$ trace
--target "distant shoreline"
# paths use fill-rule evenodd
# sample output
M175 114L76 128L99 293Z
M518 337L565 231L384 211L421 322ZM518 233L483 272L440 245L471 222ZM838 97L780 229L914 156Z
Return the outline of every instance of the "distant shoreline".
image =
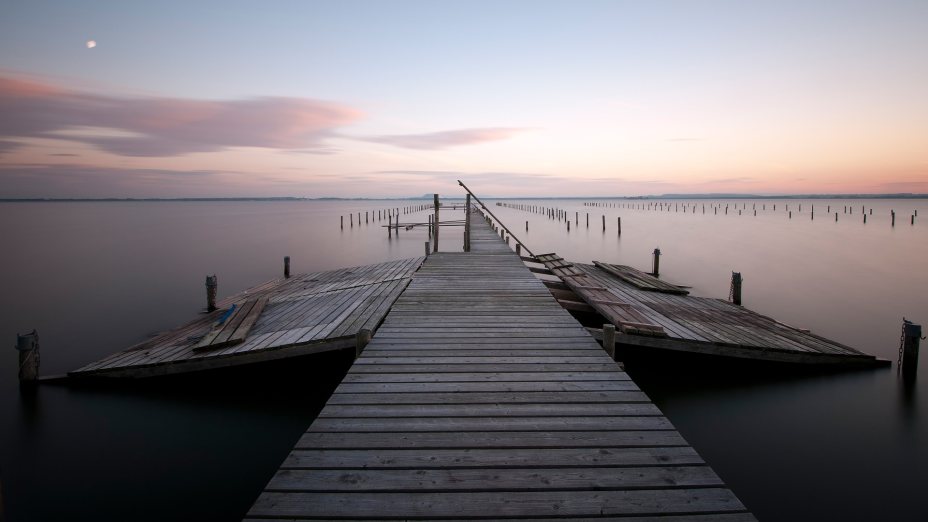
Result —
M817 194L783 195L731 194L674 194L631 196L571 196L567 197L509 196L505 197L495 196L488 196L481 198L487 200L663 200L755 199L789 199L793 200L802 199L928 199L928 194L900 193L902 194ZM425 197L420 196L401 198L352 198L330 197L311 198L291 197L201 197L179 198L0 198L0 203L49 202L261 202L332 201L390 201L431 200L433 196ZM461 196L441 196L446 200L465 199Z

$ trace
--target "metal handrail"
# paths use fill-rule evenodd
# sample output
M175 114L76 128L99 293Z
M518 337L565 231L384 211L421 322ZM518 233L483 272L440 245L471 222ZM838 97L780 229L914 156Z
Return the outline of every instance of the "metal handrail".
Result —
M498 219L476 195L461 181L457 180L460 186L464 188L480 205L492 218L496 220L503 229L514 239L517 244L521 245L524 250L532 257L536 257L534 253L514 234Z

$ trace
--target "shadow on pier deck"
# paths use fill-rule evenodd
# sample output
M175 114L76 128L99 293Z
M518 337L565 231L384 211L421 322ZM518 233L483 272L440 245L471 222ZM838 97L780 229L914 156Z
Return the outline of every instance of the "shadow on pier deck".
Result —
M572 316L559 306L545 287L487 224L474 215L470 232L470 253L435 253L426 259L314 423L302 437L249 511L247 519L546 519L621 517L625 520L754 520L750 513L682 436Z

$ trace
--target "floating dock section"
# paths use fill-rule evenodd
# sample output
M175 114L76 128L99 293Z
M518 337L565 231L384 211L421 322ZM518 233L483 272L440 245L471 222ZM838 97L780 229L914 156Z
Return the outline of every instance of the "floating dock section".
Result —
M246 519L303 520L556 519L689 520L747 521L755 519L700 456L580 324L556 302L549 291L478 215L471 218L470 253L433 253L422 264L348 374L253 505Z
M588 264L567 262L555 254L543 254L535 258L586 303L616 327L616 342L620 344L739 358L804 364L878 366L888 362L842 344L785 324L725 300L691 296L688 291L630 267L598 262Z
M146 341L69 373L69 377L99 377L140 378L211 369L266 361L354 347L359 330L375 330L410 281L411 275L421 265L424 257L324 272L312 273L271 281L226 299L217 304L217 309L181 327L158 335Z

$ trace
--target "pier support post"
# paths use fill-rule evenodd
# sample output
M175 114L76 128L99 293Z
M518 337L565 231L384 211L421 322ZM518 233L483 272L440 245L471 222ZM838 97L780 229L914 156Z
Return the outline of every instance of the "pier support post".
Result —
M357 332L356 337L356 351L355 358L357 359L361 354L366 346L370 341L372 337L372 332L368 329L362 329Z
M285 256L284 259L284 277L288 279L289 277L290 279L290 256Z
M618 217L617 220L617 235L621 235L622 228L621 223L621 217Z
M37 331L33 331L23 335L17 334L17 341L16 348L19 353L19 370L18 375L21 386L36 384L38 377L40 360L38 336Z
M521 256L521 243L516 243L516 254L520 256Z
M206 283L205 281L207 300L207 312L211 312L217 309L216 304L216 298L218 286L218 278L215 274L211 276L206 276Z
M428 257L430 253L430 243L429 241L425 241L424 243L425 257Z
M343 229L344 227L344 216L340 216L340 228Z
M659 265L661 252L659 248L655 248L653 252L653 266L652 275L655 277L659 277Z
M433 252L438 252L439 244L439 231L440 227L439 214L439 194L435 193L434 196L434 216L433 220L434 232L433 237L434 243L433 248Z
M604 324L602 328L603 334L603 347L607 354L614 360L616 359L615 348L615 332L616 334L615 326L611 324Z
M468 192L465 197L465 221L464 244L464 252L470 252L470 216L471 196Z
M734 272L733 270L731 278L731 300L733 304L741 306L742 302L742 277L740 272Z
M904 379L909 380L913 380L916 376L918 363L919 345L922 333L921 325L915 324L910 321L903 319L903 337L901 349L901 369Z

